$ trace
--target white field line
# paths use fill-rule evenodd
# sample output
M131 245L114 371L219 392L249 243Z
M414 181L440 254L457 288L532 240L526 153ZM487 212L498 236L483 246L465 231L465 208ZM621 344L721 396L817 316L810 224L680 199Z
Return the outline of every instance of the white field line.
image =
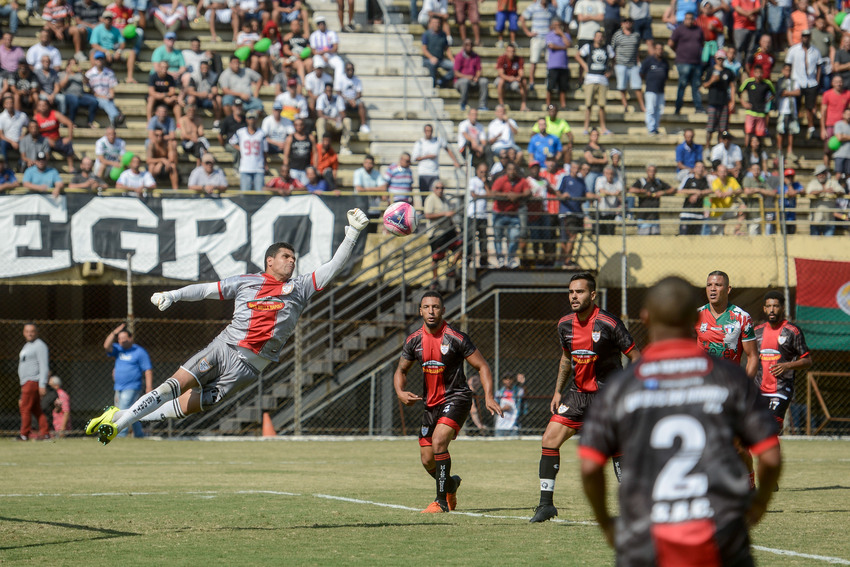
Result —
M0 493L0 498L49 497L87 497L110 496L128 496L193 495L193 496L210 497L233 494L248 495L261 494L279 496L302 496L301 494L282 491L262 490L244 490L231 492L217 491L157 492L112 492L90 493L40 493L28 494ZM838 565L850 565L850 560L834 557L801 553L792 551L753 545L753 549L782 556L796 557L815 560ZM321 494L311 494L316 498L416 512L420 512L420 509L402 505L378 502L333 495ZM452 514L483 518L528 521L529 517L500 515L458 511L453 511ZM584 525L595 526L596 522L563 520L553 518L550 522L561 523L568 525Z

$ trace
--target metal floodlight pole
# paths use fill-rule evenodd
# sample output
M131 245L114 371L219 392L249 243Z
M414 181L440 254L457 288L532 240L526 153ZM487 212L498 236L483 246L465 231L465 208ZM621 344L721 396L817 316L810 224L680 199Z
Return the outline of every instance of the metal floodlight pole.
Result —
M621 209L622 221L621 225L622 231L621 273L621 319L628 328L628 308L627 295L628 273L627 246L627 240L626 236L627 228L627 213L625 171L625 151L621 152L620 180L623 188L622 190Z
M132 266L132 253L127 253L127 267L126 271L127 293L126 291L127 299L127 328L131 333L135 334L135 326L133 302L133 289Z
M461 315L462 327L465 333L467 330L466 325L468 293L468 267L470 256L474 262L475 254L469 254L469 245L471 236L469 233L469 206L470 202L469 185L471 177L472 152L470 151L467 156L466 163L466 186L464 190L463 207L463 242L461 275L462 279L461 284Z
M782 172L780 184L780 213L781 217L780 221L781 233L783 244L784 274L784 293L785 305L791 310L790 298L789 277L789 260L788 251L787 228L785 216L785 196L787 189L785 186L784 165L784 157L780 152L779 161L779 171Z

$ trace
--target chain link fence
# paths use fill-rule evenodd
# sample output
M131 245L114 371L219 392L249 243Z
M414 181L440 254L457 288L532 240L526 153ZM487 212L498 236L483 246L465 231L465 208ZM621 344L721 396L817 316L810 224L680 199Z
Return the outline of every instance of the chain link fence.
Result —
M450 316L454 325L466 330L492 368L496 389L502 376L522 374L525 378L517 434L539 435L546 426L561 352L556 330L558 320L567 313L566 278L562 289L530 288L499 289L477 298L468 306L467 317ZM421 324L411 308L386 325L382 335L362 344L358 360L369 360L368 369L342 384L330 368L325 377L303 382L301 393L307 401L312 394L321 393L318 403L304 405L298 418L279 422L278 434L331 435L417 435L423 406L402 407L396 398L391 381L405 335ZM106 318L65 320L34 320L50 350L51 371L61 378L71 400L71 434L80 435L87 420L113 401L112 373L113 359L106 356L102 345L108 333L127 319ZM850 433L850 355L847 346L829 349L819 348L815 336L823 321L801 320L796 322L807 335L814 365L806 372L798 373L795 396L786 425L788 433L831 435ZM293 412L295 356L291 355L265 372L266 389L249 387L244 396L221 408L222 419L214 420L202 415L175 422L145 425L148 433L161 435L260 434L263 410L278 416ZM153 363L155 385L161 383L195 352L204 346L228 323L229 302L203 302L212 305L202 318L153 317L145 308L133 322L136 343L147 349ZM0 320L0 431L12 436L19 427L17 361L24 340L22 336L23 319ZM619 288L599 289L598 304L617 315L626 304L626 322L639 347L646 345L646 332L638 318L647 288L634 285L624 298ZM756 323L761 323L764 288L734 288L730 300L750 313ZM310 318L307 311L300 324L306 338L301 356L303 364L312 364L316 355L308 330L328 322ZM464 434L493 435L493 419L484 408L481 386L475 390L483 430L468 422ZM422 374L417 364L409 373L408 390L422 391ZM830 332L837 337L850 337L849 326L833 323ZM247 424L232 428L224 426L226 415L241 416ZM333 321L335 328L360 328L370 322ZM797 292L791 289L789 316L795 313ZM136 297L147 297L154 288L142 287ZM31 296L39 297L41 286L26 290ZM413 290L406 301L413 306L418 296ZM103 303L118 305L120 300L112 296ZM272 401L269 392L276 392L283 400ZM392 343L382 350L377 347L382 341ZM49 291L40 298L49 301ZM337 337L337 347L346 339ZM124 294L120 287L112 295ZM334 368L347 363L341 359Z

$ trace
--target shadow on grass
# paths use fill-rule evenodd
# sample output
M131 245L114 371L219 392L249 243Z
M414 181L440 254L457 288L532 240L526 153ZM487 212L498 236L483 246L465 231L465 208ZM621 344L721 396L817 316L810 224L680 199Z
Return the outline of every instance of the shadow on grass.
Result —
M447 522L437 522L425 524L421 523L402 523L382 522L380 523L363 523L341 524L315 524L307 526L294 526L288 529L317 529L340 528L372 528L395 527L421 527L424 525L430 526L435 525L455 525Z
M835 486L806 487L796 488L780 488L781 491L786 492L806 492L810 491L831 490L850 490L850 486L833 485Z
M124 532L112 529L98 528L89 526L57 522L5 517L0 516L0 521L5 521L13 523L26 523L43 525L92 532L100 535L94 537L70 539L58 541L6 546L0 546L0 551L29 548L41 547L53 545L87 541L92 541L116 538L130 536L138 536L143 534L131 532Z

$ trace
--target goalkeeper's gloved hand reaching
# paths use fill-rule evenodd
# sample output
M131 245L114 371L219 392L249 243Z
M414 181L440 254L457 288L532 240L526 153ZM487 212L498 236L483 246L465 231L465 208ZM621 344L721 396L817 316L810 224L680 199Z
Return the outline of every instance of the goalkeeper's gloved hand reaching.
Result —
M368 224L369 220L366 214L358 208L355 208L348 211L347 215L349 226L355 232L350 236L355 239L359 236L359 232L363 230Z
M151 301L160 311L164 311L170 307L175 300L171 292L156 292L151 297Z

